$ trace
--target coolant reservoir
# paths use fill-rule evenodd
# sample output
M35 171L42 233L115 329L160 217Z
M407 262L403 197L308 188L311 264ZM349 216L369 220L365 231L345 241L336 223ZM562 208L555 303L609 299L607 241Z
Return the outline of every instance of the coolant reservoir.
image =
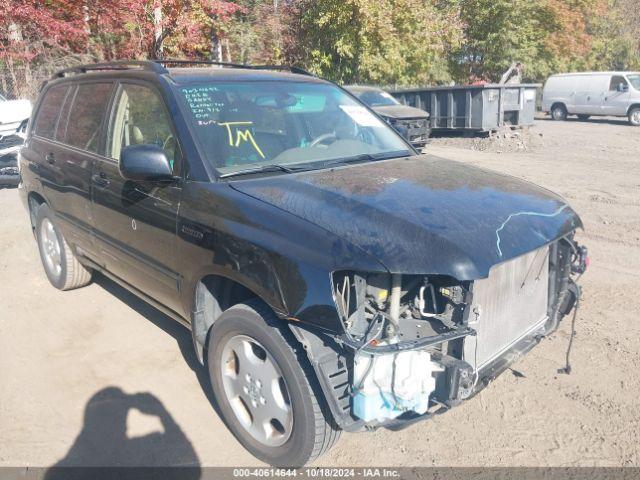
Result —
M430 353L423 351L404 351L396 353L380 355L362 354L357 354L355 358L354 373L354 395L352 401L352 410L354 415L366 421L382 421L394 418L409 410L421 414L425 413L429 406L429 397L435 389L435 381L434 374L444 370L441 366L431 361Z

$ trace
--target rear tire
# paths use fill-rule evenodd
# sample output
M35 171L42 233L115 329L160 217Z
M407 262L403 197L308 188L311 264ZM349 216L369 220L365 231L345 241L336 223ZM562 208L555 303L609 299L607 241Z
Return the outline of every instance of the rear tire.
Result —
M629 112L628 117L630 125L635 126L640 126L640 107L633 107Z
M561 104L556 104L552 106L551 111L551 118L556 121L564 121L567 119L567 115L568 113L565 106Z
M303 349L267 306L258 301L252 300L230 307L216 320L210 331L207 344L207 366L215 398L226 424L238 441L257 458L274 466L287 467L300 467L328 451L338 440L340 431L333 418Z
M60 290L70 290L87 285L91 280L92 272L80 263L71 249L57 226L55 216L47 204L43 204L37 207L35 229L41 260L46 274L51 284Z

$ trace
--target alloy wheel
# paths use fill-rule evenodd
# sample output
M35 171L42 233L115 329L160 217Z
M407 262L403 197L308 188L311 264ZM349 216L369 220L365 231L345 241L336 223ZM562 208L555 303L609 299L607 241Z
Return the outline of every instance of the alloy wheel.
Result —
M290 436L293 428L293 414L286 383L280 369L272 356L261 344L251 337L243 335L237 335L230 338L224 346L220 365L225 395L234 413L241 424L254 439L267 446L275 447L284 444Z
M52 274L57 277L60 275L62 266L61 259L61 246L53 224L47 217L41 223L40 231L41 241L41 247L43 252L43 256L48 270Z

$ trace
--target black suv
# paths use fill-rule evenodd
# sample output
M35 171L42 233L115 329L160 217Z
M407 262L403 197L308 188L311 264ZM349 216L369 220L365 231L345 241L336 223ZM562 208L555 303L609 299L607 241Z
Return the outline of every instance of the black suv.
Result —
M110 277L190 329L197 355L207 367L218 408L235 437L255 456L274 465L299 466L330 449L342 430L398 429L440 413L471 397L557 326L578 300L579 290L571 278L585 269L586 251L572 239L582 221L560 197L527 182L452 161L420 155L382 119L339 86L294 69L221 65L187 68L175 61L97 64L61 71L43 87L21 156L22 195L29 212L46 274L54 287L65 290L87 285L94 271Z

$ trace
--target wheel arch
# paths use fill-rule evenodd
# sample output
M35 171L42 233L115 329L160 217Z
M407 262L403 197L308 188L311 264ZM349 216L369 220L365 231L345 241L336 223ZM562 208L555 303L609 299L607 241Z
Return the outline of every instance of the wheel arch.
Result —
M43 204L48 204L45 198L39 193L35 191L30 191L27 196L27 202L32 231L35 231L36 221L36 211L39 206Z
M213 273L208 273L201 277L195 284L192 297L191 326L192 337L197 358L202 364L204 360L204 350L211 327L223 312L230 307L251 299L256 299L264 303L275 313L278 318L282 318L285 314L240 280Z
M640 108L640 103L634 103L629 106L627 110L627 115L629 115L632 110L636 108Z
M560 101L556 101L551 105L550 110L551 111L556 107L561 106L565 111L565 112L569 113L567 107L567 106L564 102Z

